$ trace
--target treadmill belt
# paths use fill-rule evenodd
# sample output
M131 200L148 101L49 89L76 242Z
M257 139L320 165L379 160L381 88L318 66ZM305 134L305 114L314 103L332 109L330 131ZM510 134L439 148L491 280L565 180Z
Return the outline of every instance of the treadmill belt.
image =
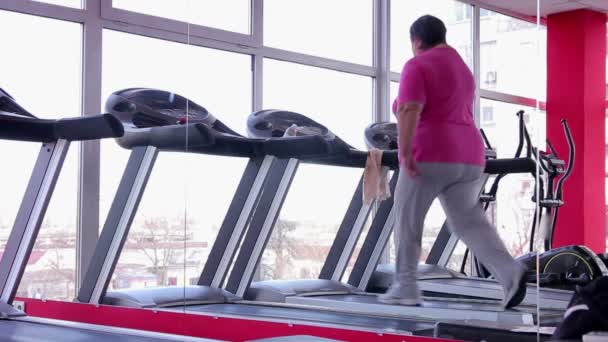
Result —
M430 322L423 322L401 318L390 318L346 313L342 313L320 310L303 309L250 304L230 303L232 304L214 304L190 306L186 307L186 311L249 316L281 319L288 320L296 320L329 324L352 326L363 328L387 330L391 329L419 334L434 330L434 323ZM171 309L183 311L184 307Z
M534 325L534 313L516 309L504 310L501 304L491 301L484 303L477 301L473 303L453 300L425 300L422 306L414 306L392 305L379 302L376 295L321 295L319 296L295 296L287 297L286 301L290 304L308 305L322 307L338 309L346 311L389 317L407 317L413 319L419 319L439 321L474 320L495 322L499 321L511 324Z
M451 295L456 297L460 295L467 296L470 294L474 294L491 299L502 299L503 291L501 286L497 282L483 279L450 278L448 279L431 279L420 281L419 283L423 291L431 295L451 287L452 291L464 291L457 294L455 292ZM550 309L558 309L565 310L572 296L572 291L551 289L541 288L539 292L541 301L545 301L543 307ZM526 298L521 305L537 305L537 289L535 284L528 284Z

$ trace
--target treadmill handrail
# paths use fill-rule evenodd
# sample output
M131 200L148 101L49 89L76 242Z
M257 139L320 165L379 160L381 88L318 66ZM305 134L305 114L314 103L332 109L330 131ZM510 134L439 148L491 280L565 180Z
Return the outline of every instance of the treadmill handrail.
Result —
M95 115L56 120L48 119L41 119L12 114L13 113L0 112L0 139L39 142L49 142L61 139L72 141L90 140L122 136L124 132L122 125L118 119L109 114Z
M320 156L315 158L302 159L302 163L308 163L357 168L365 168L366 163L369 152L351 148L347 150L335 153L330 153L324 156ZM398 155L396 150L390 150L388 151L383 151L381 164L390 168L391 169L399 169Z
M122 147L129 149L139 146L153 146L166 151L175 151L252 158L270 155L280 158L293 158L314 157L327 154L330 148L328 144L321 136L305 136L278 138L250 138L238 135L218 131L213 127L203 123L185 124L161 126L145 128L127 129L124 135L117 140Z
M498 159L487 159L485 166L484 173L491 174L505 174L528 173L536 171L536 164L534 160L530 158L500 158ZM324 157L315 158L302 160L302 162L320 164L351 167L365 167L368 152L360 151L361 150L351 149L347 153L341 154L331 154ZM392 169L399 169L399 163L397 150L388 150L383 152L382 161L382 165L390 167Z
M504 174L527 173L534 172L536 169L536 163L533 159L529 158L501 158L495 159L486 160L486 164L485 168L484 173L489 174L497 174L499 175Z

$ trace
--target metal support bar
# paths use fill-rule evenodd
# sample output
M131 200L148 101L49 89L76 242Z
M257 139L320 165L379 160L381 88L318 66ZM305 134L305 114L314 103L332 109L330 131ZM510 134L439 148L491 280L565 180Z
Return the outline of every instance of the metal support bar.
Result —
M263 193L250 224L248 231L242 245L227 283L225 289L241 297L243 297L252 280L255 271L262 256L265 247L269 239L294 176L299 164L299 160L295 159L283 159L276 161L270 172L267 186L264 187Z
M100 304L106 290L130 229L134 217L158 154L158 148L151 146L145 147L136 147L132 151L99 239L94 252L92 261L87 270L77 297L78 301L85 303Z
M264 29L264 0L250 0L251 10L251 34L253 37L254 44L257 46L263 46Z
M11 305L24 272L41 226L59 175L71 142L64 140L59 140L55 142L43 144L41 148L24 196L0 263L0 302Z
M93 256L93 252L99 235L99 209L100 187L100 140L80 141L79 174L79 180L78 195L79 199L78 212L78 221L76 239L76 288L79 288L87 268ZM100 113L102 93L101 87L102 73L101 69L102 59L102 25L100 17L100 8L98 0L87 0L85 6L87 10L87 19L84 24L83 36L83 92L82 115L95 115Z
M267 156L262 160L250 160L242 176L227 213L223 221L216 239L213 245L198 282L198 285L209 286L216 288L220 287L224 281L252 215L254 209L259 201L260 195L268 177L269 171L276 157Z
M259 54L252 55L252 79L253 85L252 89L253 93L252 98L252 105L253 111L258 111L263 109L263 97L264 65L264 57Z
M364 290L361 286L367 287L371 273L375 268L392 230L392 219L394 216L392 209L394 196L381 203L375 215L368 233L351 272L348 282L349 284ZM390 182L390 187L391 193L394 193L399 173L395 171ZM370 273L368 279L364 279L368 273Z
M6 10L44 17L52 18L74 22L84 22L86 14L84 10L36 1L30 0L26 1L22 0L2 0L0 3L0 10Z
M485 89L480 89L480 94L481 98L489 99L495 101L510 103L536 108L536 104L537 100L535 99L519 96L503 93ZM541 101L539 104L539 108L542 110L546 110L546 102Z
M390 0L374 0L374 4L373 8L374 12L373 30L374 36L374 49L373 58L376 74L374 92L374 122L390 121L390 77L389 73L390 65Z
M481 60L480 55L480 10L479 6L473 6L472 29L472 38L473 46L472 50L473 56L473 72L475 80L476 88L474 110L474 115L475 121L478 127L481 127L480 106L480 90L481 86L480 83L481 71L480 64Z

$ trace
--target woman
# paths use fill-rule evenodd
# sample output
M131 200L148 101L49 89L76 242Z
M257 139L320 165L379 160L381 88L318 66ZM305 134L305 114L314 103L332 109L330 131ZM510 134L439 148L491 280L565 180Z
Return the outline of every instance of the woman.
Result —
M505 290L504 306L508 308L519 304L525 295L525 268L511 257L479 204L478 195L485 163L483 141L474 121L473 108L476 87L473 75L456 50L446 44L446 27L440 19L427 15L416 20L409 29L414 57L405 64L401 76L398 96L393 104L393 110L398 120L400 173L395 193L394 205L397 215L395 226L399 231L395 281L387 293L380 295L379 300L384 303L410 305L418 305L422 303L417 281L417 266L420 256L422 232L426 214L434 199L438 197L447 216L449 227L471 250L496 278Z

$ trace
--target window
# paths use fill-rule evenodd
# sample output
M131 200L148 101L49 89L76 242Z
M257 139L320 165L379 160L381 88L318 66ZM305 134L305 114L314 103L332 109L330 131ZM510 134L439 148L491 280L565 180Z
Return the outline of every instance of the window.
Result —
M247 162L244 158L223 157L195 154L160 152L112 280L110 288L126 288L168 285L182 286L199 276ZM106 30L104 34L103 61L103 101L114 91L131 87L147 87L176 92L203 106L234 130L244 134L247 116L251 113L251 60L250 56L165 41ZM101 144L101 219L105 219L124 169L129 153L108 139ZM126 47L140 52L137 54L123 54Z
M543 102L546 96L546 27L542 26L539 34L535 24L492 12L486 11L490 14L481 21L481 49L480 53L481 83L481 88L532 98L538 97ZM540 38L540 46L536 43Z
M457 3L455 4L456 8L456 19L457 21L461 21L470 20L472 16L472 6L469 5L464 3Z
M392 71L401 72L404 63L412 57L409 29L412 23L422 15L429 14L436 16L444 22L447 28L447 40L450 45L457 49L467 64L472 67L472 24L470 20L465 20L471 11L471 6L454 0L438 1L427 1L393 0L391 3L391 13L390 34L391 38L390 61Z
M251 18L250 0L197 1L189 0L174 0L170 1L162 0L112 0L113 7L130 11L186 22L193 24L206 26L246 34L250 34Z
M264 41L265 45L312 55L368 65L372 65L372 28L373 2L368 0L334 0L330 1L316 0L294 0L290 1L278 0L264 0Z
M80 115L80 106L82 27L78 24L9 12L0 11L0 32L12 32L3 36L3 45L8 46L19 46L19 53L5 53L0 56L0 86L11 94L27 110L42 118L55 118ZM38 296L51 299L71 300L74 296L76 220L77 214L78 144L74 143L70 148L31 256L17 294L26 297ZM0 181L2 192L0 199L0 255L5 245L11 230L39 150L40 144L0 141L0 148L4 153L2 157L11 162L3 163L3 176ZM54 36L50 41L47 36Z
M497 80L498 74L496 68L496 41L491 41L487 42L480 43L480 51L481 55L486 57L486 63L481 64L481 86L486 89L496 89L497 84Z
M494 118L494 114L493 107L489 106L485 106L483 107L482 108L482 126L487 125L485 126L490 125L494 126L495 125Z
M496 13L483 8L480 8L480 18L489 17L495 14Z
M535 188L533 176L528 174L516 174L504 177L501 181L495 205L496 215L496 225L500 235L513 256L520 256L528 251L530 229L535 205L531 200ZM546 113L535 112L534 109L512 104L482 99L481 103L484 113L491 110L494 120L492 124L488 124L484 121L482 125L490 142L497 152L498 158L513 158L518 142L518 120L515 114L522 109L528 113L527 127L530 133L533 145L545 149L546 123Z
M83 8L83 0L32 0L34 1L47 3L55 5L70 7L77 8Z
M264 108L279 108L298 112L317 120L350 144L360 149L366 150L364 139L364 129L372 122L372 79L368 77L350 74L319 68L268 59L264 60Z
M301 164L295 176L276 224L262 257L260 273L261 280L274 279L298 279L317 278L336 235L341 222L362 174L362 169L337 167L309 164Z
M293 182L262 259L260 273L262 279L296 279L317 277L329 251L353 193L362 174L362 169L335 167L321 165L301 164ZM347 142L364 150L364 129L372 120L372 83L370 78L352 75L329 70L272 60L264 60L264 108L279 108L302 113L323 124Z

